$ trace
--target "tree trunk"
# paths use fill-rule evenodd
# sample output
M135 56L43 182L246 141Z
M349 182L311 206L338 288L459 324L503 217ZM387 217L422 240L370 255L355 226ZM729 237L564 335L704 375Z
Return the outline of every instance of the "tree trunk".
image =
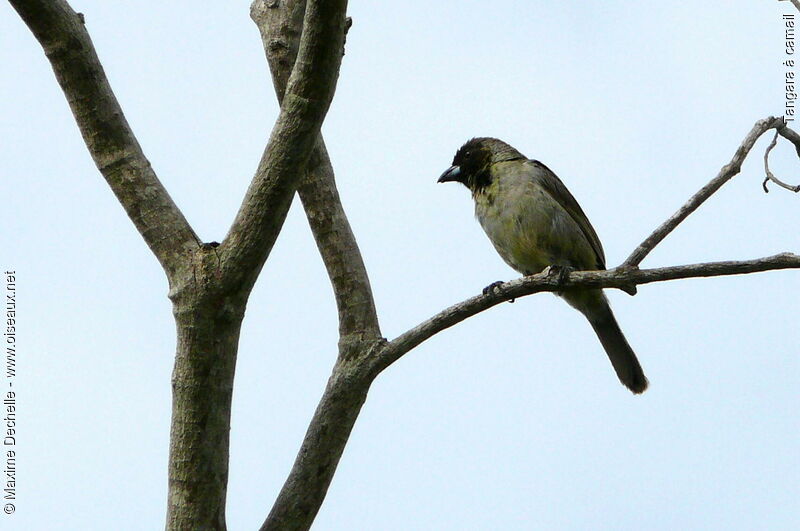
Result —
M218 264L215 248L204 244L198 253L194 269L186 274L186 284L171 293L177 329L177 349L172 381L173 395L169 466L169 491L167 530L204 529L225 530L225 507L228 470L230 412L239 334L246 302L244 297L218 293L216 279Z

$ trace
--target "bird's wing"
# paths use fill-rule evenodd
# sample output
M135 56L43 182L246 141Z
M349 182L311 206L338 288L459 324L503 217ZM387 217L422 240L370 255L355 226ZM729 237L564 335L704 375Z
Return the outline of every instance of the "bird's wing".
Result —
M560 205L572 218L579 226L595 253L598 261L599 269L605 269L605 261L604 252L600 240L590 222L578 203L560 179L549 168L539 161L533 160L531 162L540 170L537 176L542 186Z

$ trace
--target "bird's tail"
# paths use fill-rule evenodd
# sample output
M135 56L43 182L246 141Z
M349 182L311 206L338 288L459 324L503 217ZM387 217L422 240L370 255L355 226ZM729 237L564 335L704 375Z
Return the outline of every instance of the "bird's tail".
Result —
M605 296L600 291L589 290L567 298L568 302L584 313L588 319L606 352L621 383L634 393L639 394L645 391L648 386L648 381L636 356L628 343L617 322Z

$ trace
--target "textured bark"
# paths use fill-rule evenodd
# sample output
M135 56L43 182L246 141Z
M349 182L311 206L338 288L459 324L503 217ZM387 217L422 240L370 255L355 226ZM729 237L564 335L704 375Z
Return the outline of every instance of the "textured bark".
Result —
M494 286L486 293L469 298L440 312L389 342L367 361L371 363L370 374L376 375L396 361L403 355L434 335L474 315L504 302L536 293L560 291L567 288L617 288L625 291L630 286L681 279L734 275L785 269L800 269L800 255L783 253L774 256L742 261L726 261L694 264L641 270L637 268L620 267L601 271L576 271L563 275L552 275L547 271Z
M261 531L289 531L309 529L321 506L343 451L366 397L371 381L362 369L366 366L363 359L346 360L341 357L335 366L322 398L316 410L292 469L267 518L261 527Z
M106 77L83 21L83 16L75 13L64 0L10 0L11 5L15 8L43 48L69 104L93 160L140 233L171 279L184 262L186 255L198 247L198 238L159 180L145 156L126 120Z
M64 0L10 0L43 47L71 107L86 144L96 164L167 273L177 328L177 349L173 379L173 414L170 443L168 529L224 529L229 443L230 408L239 331L249 293L274 243L318 137L319 129L332 99L343 49L346 0L309 1L298 30L298 58L288 76L281 111L254 178L228 236L220 247L200 242L155 175L122 114L79 15Z
M340 200L336 186L334 171L323 140L320 134L308 164L307 171L298 189L311 229L329 275L337 302L341 337L358 334L367 339L373 339L380 336L377 314L367 272L358 246ZM273 2L255 0L251 6L251 17L259 28L278 100L283 101L289 76L299 50L300 36L299 30L305 4L304 0Z
M332 165L323 141L320 137L312 154L307 175L302 181L298 190L307 218L333 287L338 309L340 338L350 338L355 341L363 341L363 348L369 348L372 341L381 337L380 327L369 280L361 254L341 203L335 183Z
M177 330L177 348L173 378L173 415L170 441L167 529L225 529L225 501L228 471L230 411L239 333L249 293L279 233L295 191L299 193L336 296L340 325L338 356L325 391L309 427L293 467L262 529L309 529L320 507L372 381L382 370L429 337L473 315L512 298L573 287L620 288L673 279L737 274L800 267L800 256L788 253L750 261L709 263L641 270L635 266L674 228L736 173L758 137L771 127L795 145L800 156L800 136L775 117L757 122L727 166L633 252L621 267L605 271L578 271L559 276L543 273L509 282L440 312L389 343L382 339L367 273L336 190L333 170L319 131L334 91L346 33L345 0L255 0L250 12L260 29L282 109L248 192L223 244L201 244L155 175L127 123L109 85L82 20L64 0L9 0L43 47L69 103L92 158L167 274Z
M244 294L230 295L218 289L219 260L215 248L205 244L196 255L188 281L173 298L177 335L176 359L172 379L173 396L170 441L167 529L225 529L225 508L228 473L229 437L232 392L240 328L246 303Z
M346 0L310 1L306 5L298 51L298 56L289 75L280 113L254 178L229 232L220 247L223 281L236 288L249 289L254 283L281 229L296 189L305 173L307 161L316 142L322 122L332 99L343 52L344 41Z
M204 245L190 281L174 297L180 339L173 380L174 395L171 439L169 529L225 529L224 508L227 476L230 405L239 327L248 295L269 254L280 231L333 95L343 47L346 0L324 1L310 0L305 11L298 58L289 77L280 113L255 175L229 232L219 248Z
M316 410L290 473L262 528L266 530L309 529L322 503L367 394L371 380L364 371L374 347L382 344L374 300L362 257L339 198L332 166L323 141L319 135L305 175L298 190L307 218L333 287L339 315L339 354L324 394ZM283 102L287 81L299 48L299 21L305 2L301 0L279 2L256 0L251 7L251 16L259 27L278 99Z

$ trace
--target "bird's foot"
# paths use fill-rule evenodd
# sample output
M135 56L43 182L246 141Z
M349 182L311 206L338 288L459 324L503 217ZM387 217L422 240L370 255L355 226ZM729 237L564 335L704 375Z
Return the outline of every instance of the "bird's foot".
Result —
M495 294L499 287L505 283L502 281L496 281L485 287L482 291L484 296L491 295ZM515 300L515 298L511 298L508 302L513 303Z
M547 267L546 273L547 277L555 280L559 285L563 285L567 280L569 275L574 269L573 267L553 264Z
M496 289L503 284L503 281L496 281L485 287L482 291L483 295L489 295L495 292Z

